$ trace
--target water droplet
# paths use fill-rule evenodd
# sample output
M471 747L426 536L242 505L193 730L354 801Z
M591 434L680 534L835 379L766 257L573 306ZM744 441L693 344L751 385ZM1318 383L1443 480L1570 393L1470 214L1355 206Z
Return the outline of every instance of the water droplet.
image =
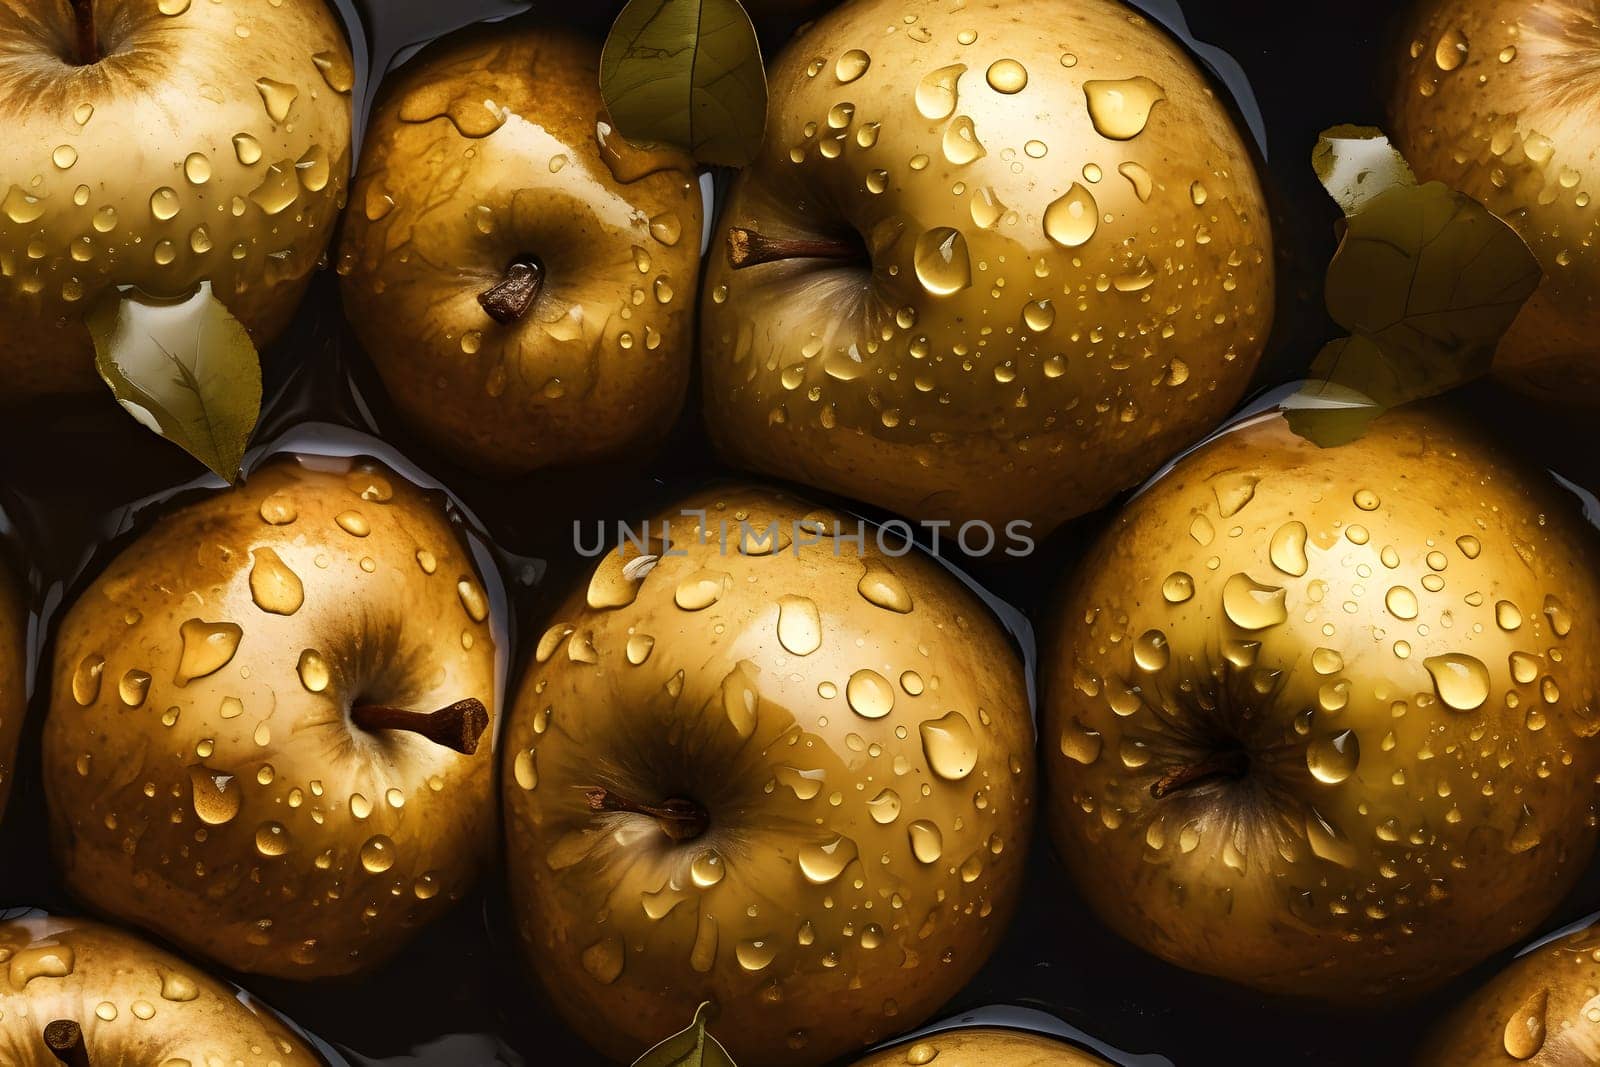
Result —
M1549 621L1552 632L1559 637L1565 637L1570 633L1572 625L1571 617L1562 603L1553 595L1547 595L1544 602L1543 609Z
M1481 552L1481 543L1478 538L1470 535L1464 535L1457 538L1455 543L1466 558L1476 560Z
M872 820L880 825L887 825L896 821L902 811L902 800L893 789L884 788L866 804Z
M1385 604L1390 613L1400 620L1412 620L1416 618L1419 612L1419 605L1416 596L1407 586L1396 586L1389 589L1385 597Z
M932 864L940 859L943 847L942 834L937 825L929 820L916 820L907 826L908 837L913 854L918 861L925 864Z
M27 193L14 183L10 188L0 207L11 221L18 224L28 224L38 220L45 213L45 206L42 200Z
M994 91L1007 95L1016 94L1026 87L1028 80L1028 74L1023 64L1013 59L1006 58L996 61L989 66L986 72L986 79L989 85Z
M947 125L942 138L942 152L948 161L957 166L965 166L986 155L986 150L978 139L975 126L972 119L966 116L958 116Z
M260 609L268 613L287 616L295 613L304 602L304 587L298 575L284 563L275 550L269 547L261 547L252 550L253 563L249 580L253 600Z
M270 858L281 856L290 850L290 840L287 829L280 822L267 822L259 826L255 835L255 847L262 856Z
M142 705L146 697L152 678L148 672L136 669L130 669L123 676L119 683L119 697L124 705L130 708L136 708Z
M1355 867L1360 862L1360 853L1353 843L1315 810L1311 808L1305 822L1308 842L1314 854L1324 860L1349 868Z
M938 776L947 780L960 780L970 774L976 765L978 754L977 740L969 722L959 711L952 710L939 719L924 721L919 726L923 750L930 769Z
M247 133L239 133L233 137L233 142L237 159L242 165L253 166L261 160L263 153L262 147L256 138Z
M268 215L279 215L295 202L300 192L293 167L282 163L276 163L269 166L260 184L248 195Z
M779 614L777 626L778 639L784 648L795 655L804 656L814 652L821 644L821 625L820 616L815 602L806 597L789 595L779 598Z
M185 176L189 183L195 185L203 185L209 181L213 172L212 167L206 156L196 151L186 157L184 165Z
M965 239L960 231L950 227L935 227L918 236L914 253L914 268L918 280L929 293L938 296L950 295L969 287L971 283L971 268Z
M227 824L237 816L242 803L242 795L234 776L199 765L189 767L191 790L191 805L196 815L203 823L214 826Z
M285 123L300 92L295 86L264 77L257 80L255 84L267 112L273 121L280 124Z
M914 95L915 105L924 118L932 120L941 120L950 116L955 110L958 97L958 81L967 68L964 64L954 64L939 68L924 76L916 87Z
M864 572L857 584L857 590L863 598L876 607L902 614L909 613L913 607L911 595L901 579L883 563L874 559L863 560Z
M1050 329L1055 322L1056 314L1050 300L1046 299L1038 301L1031 301L1024 306L1023 313L1023 320L1028 329L1035 333L1041 333Z
M328 184L331 178L331 163L326 151L321 145L313 145L295 163L295 174L300 184L306 191L314 193L322 191Z
M851 675L846 686L846 700L853 711L865 718L875 719L884 717L891 711L894 703L894 691L892 686L882 675L871 669L861 669Z
M1065 756L1085 766L1090 765L1098 760L1103 750L1103 737L1099 732L1086 727L1074 717L1064 725L1059 742L1060 751Z
M736 959L744 970L754 972L762 970L771 964L776 955L776 946L770 938L743 940L736 945L735 952Z
M1283 573L1293 576L1303 576L1307 571L1309 564L1306 552L1308 532L1304 524L1298 521L1291 521L1280 526L1271 538L1269 553L1273 565Z
M1133 657L1136 665L1141 669L1148 672L1162 671L1170 661L1170 649L1165 633L1156 629L1151 629L1142 634L1133 644Z
M1354 773L1359 762L1359 743L1354 731L1346 730L1329 737L1313 740L1307 749L1305 757L1308 769L1316 779L1326 784L1337 784L1346 780Z
M1463 32L1456 28L1451 28L1442 35L1436 46L1434 56L1435 62L1439 69L1446 72L1454 71L1464 64L1468 56L1469 44Z
M1095 234L1099 226L1098 206L1093 196L1084 186L1075 182L1066 194L1049 204L1045 211L1043 222L1045 233L1054 242L1064 247L1073 248L1086 244Z
M1424 664L1432 678L1436 693L1445 704L1454 710L1463 712L1472 711L1483 705L1489 694L1489 674L1483 663L1471 656L1459 653L1448 653L1425 659Z
M1280 624L1287 618L1285 603L1286 592L1283 588L1259 583L1243 573L1235 573L1225 583L1222 597L1224 612L1232 623L1246 630L1261 630Z
M1506 1054L1519 1061L1530 1059L1539 1053L1545 1043L1547 1031L1546 1020L1549 990L1541 988L1529 996L1512 1014L1505 1024L1503 1032L1503 1044Z
M214 673L230 662L236 652L243 634L242 627L230 622L211 623L193 617L180 625L180 635L182 646L175 684L182 687L194 680Z
M158 0L157 8L160 14L167 16L176 16L185 13L190 8L191 0Z
M538 780L536 757L535 751L529 749L525 749L518 752L513 762L513 777L519 787L525 791L532 791L537 788Z
M1141 203L1148 203L1154 189L1154 179L1146 168L1136 162L1128 161L1119 165L1118 172L1129 181Z
M325 658L314 649L304 649L300 655L297 664L297 672L304 688L313 693L325 691L331 680L331 671Z
M841 54L836 61L834 71L836 80L842 84L848 84L860 78L869 69L871 62L869 54L861 49L850 49Z
M1154 106L1165 98L1163 89L1148 77L1137 76L1127 79L1086 81L1083 86L1091 120L1097 132L1109 139L1123 141L1135 138L1145 129Z
M391 839L383 835L377 835L365 841L360 850L360 858L363 868L373 874L383 873L391 868L395 860L395 845Z
M52 154L52 161L55 167L61 170L68 170L78 161L78 151L72 146L64 143L56 148Z
M1522 615L1515 605L1509 601L1501 600L1495 603L1495 613L1497 625L1505 631L1516 631L1522 624Z
M725 573L707 570L700 570L682 580L675 590L674 601L679 608L688 611L702 610L717 602L726 588L729 578Z
M696 886L702 889L710 888L721 882L725 874L725 863L720 853L714 849L705 849L697 854L690 863L690 878Z
M851 839L837 835L821 843L809 843L799 848L798 863L804 877L813 884L821 885L830 883L837 879L857 856L857 846Z
M347 94L352 91L354 84L354 73L351 63L342 51L324 51L313 54L312 61L321 74L326 84L338 94Z
M89 654L82 659L75 670L72 682L72 690L75 701L82 706L87 706L93 703L99 696L105 663L104 657L97 654Z
M740 660L724 678L720 687L720 699L725 715L739 737L748 739L754 732L759 714L759 693L751 675L758 670L749 660Z
M1191 575L1182 571L1176 571L1169 575L1163 582L1162 591L1163 597L1167 602L1175 604L1187 602L1194 596L1195 588L1194 581Z

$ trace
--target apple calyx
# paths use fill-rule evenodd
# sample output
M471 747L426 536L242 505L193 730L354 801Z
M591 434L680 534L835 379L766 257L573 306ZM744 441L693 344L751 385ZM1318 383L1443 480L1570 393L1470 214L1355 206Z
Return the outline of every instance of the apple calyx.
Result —
M626 812L650 816L656 820L663 833L676 842L683 842L699 837L709 827L709 816L702 807L693 801L681 798L672 798L657 804L640 802L611 789L596 786L583 788L589 807L592 812Z
M781 239L768 237L755 230L734 226L728 230L727 244L727 260L734 270L788 259L805 258L845 260L856 260L862 258L863 250L858 244L832 238L812 239Z
M520 321L529 311L541 292L545 276L544 267L539 260L531 256L520 256L509 263L500 282L479 294L477 299L487 314L499 324L508 325Z
M43 1038L46 1047L60 1062L68 1067L92 1067L80 1025L75 1020L59 1019L49 1023L44 1029Z
M1156 799L1162 799L1205 782L1220 778L1237 779L1244 777L1250 768L1250 756L1242 749L1236 748L1218 752L1188 765L1170 767L1150 788L1150 795Z
M93 8L94 0L70 0L76 26L76 49L74 58L77 65L86 66L96 63L102 58L99 47Z
M475 755L482 736L489 724L489 715L484 703L476 698L467 698L434 712L418 712L384 705L358 705L350 711L352 723L369 732L396 730L410 732L467 756Z

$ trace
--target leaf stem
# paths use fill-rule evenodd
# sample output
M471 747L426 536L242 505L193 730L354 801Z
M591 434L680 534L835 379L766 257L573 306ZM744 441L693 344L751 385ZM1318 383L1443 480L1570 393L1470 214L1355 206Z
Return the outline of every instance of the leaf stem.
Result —
M93 7L94 0L70 0L76 26L76 50L75 57L77 65L86 66L94 64L102 58L99 47Z
M1172 767L1150 787L1150 795L1156 799L1163 799L1173 794L1217 778L1242 778L1250 767L1250 755L1242 749L1230 749L1216 753L1188 765Z
M740 227L729 228L727 240L727 258L731 267L738 269L789 259L802 258L848 260L859 259L862 255L862 248L848 241L829 238L815 239L788 239L770 238L757 231Z
M672 798L656 804L639 801L613 790L595 786L583 788L590 810L594 812L626 812L646 815L655 819L664 833L675 842L689 841L699 836L709 827L709 816L701 806L693 801L681 798Z
M488 315L503 326L520 321L529 311L541 292L545 276L544 267L539 260L531 256L519 256L507 266L500 282L478 295L478 301Z
M351 721L362 729L372 732L393 730L414 733L432 742L469 756L476 754L482 736L489 724L489 716L484 703L476 698L467 698L434 712L419 712L383 705L359 705L350 711Z
M49 1023L45 1028L43 1034L44 1043L57 1060L68 1067L92 1067L81 1028L77 1022L65 1019L59 1019Z

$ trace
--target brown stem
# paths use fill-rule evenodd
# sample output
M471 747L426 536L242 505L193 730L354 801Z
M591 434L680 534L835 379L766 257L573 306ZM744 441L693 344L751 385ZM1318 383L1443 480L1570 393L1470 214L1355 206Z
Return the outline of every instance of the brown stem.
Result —
M486 706L476 698L467 698L434 712L419 712L382 705L363 705L353 708L350 714L355 725L367 731L401 730L417 734L435 743L469 756L476 753L481 738L490 723Z
M82 1031L78 1023L71 1020L61 1019L50 1022L44 1029L43 1038L46 1046L60 1062L68 1067L91 1067Z
M664 833L675 842L690 841L704 833L709 824L709 815L695 802L679 798L668 799L658 804L644 803L603 787L583 787L591 812L626 812L647 815L655 819Z
M834 239L782 239L770 238L754 230L736 227L728 230L727 247L727 258L731 267L738 269L792 258L812 258L853 260L862 257L862 250L859 246L846 241Z
M1209 780L1221 777L1234 778L1243 777L1249 769L1250 761L1249 755L1240 748L1219 752L1189 765L1172 767L1149 788L1153 798L1161 799Z
M528 312L538 297L543 285L545 274L542 264L532 257L518 257L508 265L500 282L478 295L478 301L488 315L501 325L519 322Z
M93 8L94 0L70 0L76 24L76 63L83 66L91 65L101 60Z

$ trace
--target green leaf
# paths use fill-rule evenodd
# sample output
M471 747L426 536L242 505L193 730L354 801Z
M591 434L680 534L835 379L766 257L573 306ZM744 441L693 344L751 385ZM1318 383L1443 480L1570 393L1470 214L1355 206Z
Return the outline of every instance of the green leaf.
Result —
M1294 433L1322 448L1337 447L1360 438L1373 420L1387 409L1361 391L1326 380L1309 380L1282 404L1285 418ZM1349 349L1359 350L1351 356L1356 360L1369 358L1361 349L1377 350L1370 342L1357 338L1343 338L1326 345L1316 361L1337 360Z
M732 1059L720 1043L706 1029L706 1018L711 1004L706 1001L698 1007L691 1025L654 1046L633 1063L633 1067L735 1067Z
M1488 372L1499 340L1542 279L1539 263L1520 236L1476 201L1438 182L1394 189L1377 196L1348 221L1347 232L1329 268L1326 284L1327 307L1334 320L1376 347L1376 353L1361 348L1362 360L1351 360L1349 352L1325 350L1313 373L1352 386L1389 406L1446 391Z
M600 71L600 90L613 125L627 140L642 144L667 144L685 150L701 163L742 166L752 161L762 144L768 91L758 42L752 23L738 0L629 0L614 22L603 48Z
M174 300L156 299L134 289L109 289L92 307L86 319L96 351L96 368L120 404L141 423L189 452L226 481L235 481L242 457L259 416L262 388L258 354L244 327L213 294L209 282L203 282L190 297Z
M1348 217L1359 212L1375 197L1392 189L1415 186L1418 182L1408 163L1383 132L1375 128L1342 125L1323 131L1313 152L1313 167L1320 181Z

